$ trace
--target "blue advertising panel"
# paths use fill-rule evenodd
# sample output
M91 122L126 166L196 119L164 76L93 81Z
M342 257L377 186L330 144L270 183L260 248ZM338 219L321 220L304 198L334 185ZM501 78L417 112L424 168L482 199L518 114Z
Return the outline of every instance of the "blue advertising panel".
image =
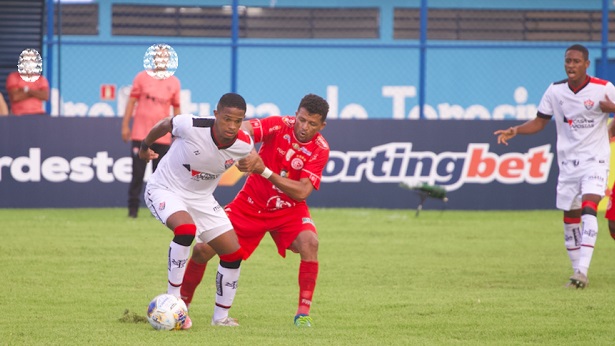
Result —
M425 208L441 208L467 210L512 209L554 209L557 168L555 156L555 130L552 124L539 134L514 138L508 146L498 145L493 131L520 123L516 121L452 121L340 120L330 119L323 132L331 147L331 157L325 169L322 186L309 197L308 204L317 207L366 207L403 209L416 208L420 199L416 192L400 188L400 183L409 181L441 186L447 190L448 203L431 198L426 201ZM131 169L130 146L121 140L121 118L76 119L41 117L0 117L0 208L52 207L122 207L126 205ZM238 178L217 188L216 195L220 203L228 203L240 189L246 179Z

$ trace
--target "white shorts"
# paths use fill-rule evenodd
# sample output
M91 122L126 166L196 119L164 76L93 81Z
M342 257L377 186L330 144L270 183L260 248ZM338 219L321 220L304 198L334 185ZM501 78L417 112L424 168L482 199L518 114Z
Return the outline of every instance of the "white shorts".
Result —
M557 190L556 207L561 210L567 211L581 208L582 196L586 194L594 194L604 197L608 182L609 166L608 162L589 161L583 162L578 162L568 161L559 165L560 172L558 177Z
M185 211L189 213L193 219L197 228L196 239L198 243L207 243L224 233L232 231L233 227L223 208L219 204L212 195L197 199L187 199L167 189L148 185L145 190L144 198L147 206L155 218L166 225L167 219L173 214L180 211Z

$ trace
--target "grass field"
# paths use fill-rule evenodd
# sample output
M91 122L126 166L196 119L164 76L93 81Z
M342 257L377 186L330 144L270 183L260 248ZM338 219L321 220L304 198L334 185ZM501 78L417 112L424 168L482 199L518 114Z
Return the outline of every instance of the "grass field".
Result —
M250 259L243 263L238 293L231 314L241 322L240 328L218 328L208 325L213 311L215 265L210 266L190 308L194 326L190 331L158 332L142 321L149 300L166 289L166 255L171 233L143 210L137 220L128 219L123 209L82 209L0 210L0 277L0 345L159 345L163 344L240 345L520 345L529 344L552 345L615 345L615 269L615 242L609 236L605 220L599 215L600 231L590 273L590 286L583 291L562 288L572 271L563 244L561 213L557 211L481 212L424 210L417 218L412 210L314 209L313 215L320 232L320 272L312 310L315 326L310 329L298 329L291 324L297 301L297 278L298 256L279 258L268 236Z

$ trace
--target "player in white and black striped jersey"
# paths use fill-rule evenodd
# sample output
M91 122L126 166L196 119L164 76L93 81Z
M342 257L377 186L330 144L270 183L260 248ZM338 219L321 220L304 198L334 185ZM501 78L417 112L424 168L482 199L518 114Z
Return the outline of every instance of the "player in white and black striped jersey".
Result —
M555 122L557 133L557 153L559 169L556 206L564 212L564 232L565 244L573 269L573 273L568 282L567 287L585 288L589 282L587 276L598 232L597 205L604 196L607 188L610 154L608 120L610 112L615 112L615 104L609 100L615 100L615 87L611 82L586 75L590 64L588 49L578 43L566 49L564 66L568 78L551 84L544 94L537 110L537 117L518 126L496 131L498 142L507 145L509 140L519 134L534 134L544 129L552 118Z

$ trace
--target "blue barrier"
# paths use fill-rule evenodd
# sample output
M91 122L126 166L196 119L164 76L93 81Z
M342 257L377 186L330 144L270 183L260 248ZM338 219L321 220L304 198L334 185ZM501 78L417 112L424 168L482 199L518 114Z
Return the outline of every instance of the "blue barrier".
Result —
M516 121L454 121L340 120L330 119L323 132L331 147L331 156L327 165L320 190L313 193L307 201L314 207L416 208L420 200L419 195L398 186L408 179L445 187L449 201L427 200L425 208L442 208L468 210L511 209L553 209L557 174L555 155L555 129L551 124L540 134L515 138L508 147L496 144L493 131L520 123ZM76 207L120 207L126 205L128 184L130 179L131 163L129 144L122 142L120 134L121 118L60 118L38 117L0 117L0 208ZM219 203L228 203L245 182L242 178L230 186L220 186L216 192Z

